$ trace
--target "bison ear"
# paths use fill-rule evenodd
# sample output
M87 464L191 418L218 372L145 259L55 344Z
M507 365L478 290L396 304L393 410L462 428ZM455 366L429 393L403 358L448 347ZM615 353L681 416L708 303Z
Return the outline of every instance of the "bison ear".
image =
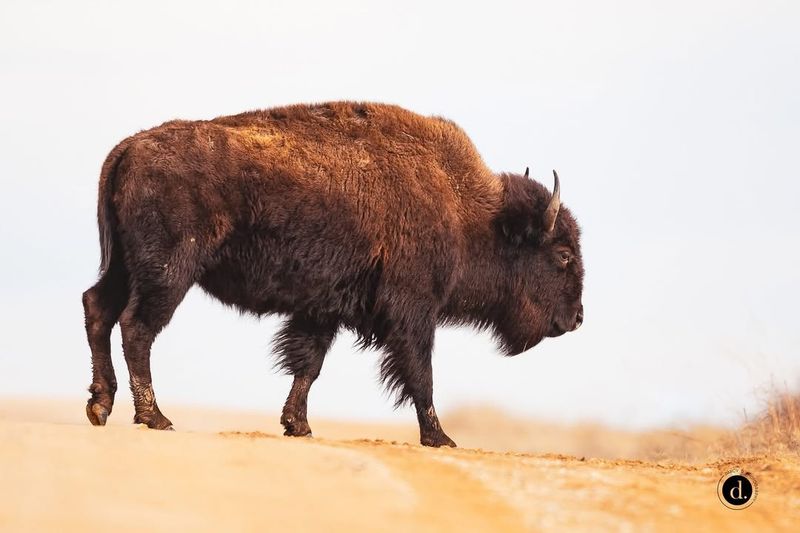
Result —
M503 235L508 242L514 246L518 246L525 242L531 242L535 240L536 232L530 216L526 217L513 217L503 216L499 222L499 227Z
M496 219L496 225L505 241L514 246L518 246L524 243L537 243L544 239L541 215L537 214L534 208L534 203L527 180L529 179L529 168L525 169L524 179L520 180L519 175L505 175L503 179L505 187L504 204Z
M539 224L535 221L530 209L526 204L507 203L499 215L496 221L498 227L504 239L514 246L518 246L525 242L531 242L535 240Z

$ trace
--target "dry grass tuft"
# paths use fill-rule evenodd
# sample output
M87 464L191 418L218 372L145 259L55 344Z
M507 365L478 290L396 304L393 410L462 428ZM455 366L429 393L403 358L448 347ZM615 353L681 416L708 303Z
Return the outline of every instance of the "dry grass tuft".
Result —
M783 392L774 388L764 394L764 407L755 418L744 417L740 426L732 430L709 426L696 426L684 429L669 429L640 432L627 431L590 424L564 425L517 418L500 410L487 407L467 406L445 416L445 424L457 437L459 444L467 448L534 453L560 453L582 457L613 459L633 459L658 462L699 463L764 455L800 454L800 393Z
M748 455L766 453L770 454L792 452L800 452L800 393L793 394L785 392L774 394L764 410L755 420L747 422L723 441L723 447L726 452Z

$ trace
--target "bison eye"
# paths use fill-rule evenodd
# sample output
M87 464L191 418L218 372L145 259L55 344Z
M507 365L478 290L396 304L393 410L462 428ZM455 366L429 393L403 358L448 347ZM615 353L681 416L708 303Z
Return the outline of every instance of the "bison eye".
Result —
M569 251L563 250L559 252L559 258L561 262L565 265L568 263L571 258L571 255Z

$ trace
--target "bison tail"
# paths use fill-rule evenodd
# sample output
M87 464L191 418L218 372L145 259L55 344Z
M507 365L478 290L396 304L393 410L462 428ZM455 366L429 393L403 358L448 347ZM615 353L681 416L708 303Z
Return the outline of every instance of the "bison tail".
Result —
M116 215L113 208L112 200L115 178L118 167L127 149L127 142L123 141L110 152L103 164L99 181L98 204L97 213L101 253L100 274L102 275L107 272L111 264L116 230Z

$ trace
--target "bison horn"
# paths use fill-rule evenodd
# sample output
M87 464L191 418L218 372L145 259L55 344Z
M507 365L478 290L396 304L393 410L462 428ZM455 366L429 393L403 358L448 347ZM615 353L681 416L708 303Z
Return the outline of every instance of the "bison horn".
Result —
M553 169L554 179L554 186L551 199L544 213L543 226L546 232L550 233L553 231L560 208L561 203L560 198L560 187L559 178L557 172Z
M525 178L529 178L529 167L526 167L526 169L524 175Z

